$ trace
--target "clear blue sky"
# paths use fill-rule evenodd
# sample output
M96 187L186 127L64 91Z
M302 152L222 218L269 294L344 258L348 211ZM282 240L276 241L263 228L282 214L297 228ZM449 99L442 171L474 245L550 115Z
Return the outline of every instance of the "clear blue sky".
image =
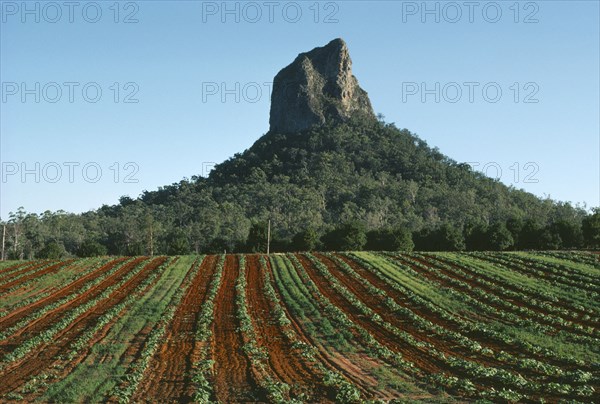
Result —
M120 4L118 16L113 2L78 2L74 9L42 2L26 2L30 13L18 2L1 2L1 147L2 173L0 214L3 220L20 206L34 212L63 209L77 213L117 202L120 195L138 196L141 192L203 173L204 163L219 162L247 148L268 130L269 84L275 74L299 54L341 36L349 45L355 75L370 97L376 112L384 114L387 120L412 131L456 161L477 163L493 177L500 167L504 183L555 199L600 206L599 81L599 6L597 1L555 1L521 2L474 2L471 9L462 2L428 2L426 11L422 2L362 1L324 2L227 2L228 14L220 2L182 1L146 1ZM221 94L221 83L234 92L239 82L238 103L235 94ZM137 103L123 103L124 97L132 93ZM93 103L98 86L102 91L101 99ZM112 83L119 83L119 102L115 102L116 88ZM21 178L23 168L31 171Z

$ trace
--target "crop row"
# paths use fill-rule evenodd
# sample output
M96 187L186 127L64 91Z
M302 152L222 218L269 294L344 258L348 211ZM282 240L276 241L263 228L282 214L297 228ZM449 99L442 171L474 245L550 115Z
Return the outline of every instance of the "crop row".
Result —
M14 312L14 311L24 307L29 306L38 302L56 292L56 287L52 287L42 292L33 294L33 295L27 298L21 299L17 302L9 306L6 306L0 309L0 313L10 310ZM83 278L101 267L110 261L109 259L100 259L98 260L90 260L95 264L88 264L88 260L84 260L78 261L78 268L85 269L82 271L77 271L76 269L66 282L74 282ZM37 278L31 281L38 281ZM2 320L1 316L0 320Z
M438 260L434 262L428 260L429 266L408 256L399 257L407 262L412 266L428 272L463 291L467 291L475 296L481 302L488 302L490 308L497 310L499 316L515 323L531 326L543 332L552 334L563 328L570 328L586 335L582 336L572 334L571 338L595 343L596 338L592 338L599 333L592 327L587 327L577 324L558 315L544 313L544 309L555 307L546 302L544 303L538 301L532 296L510 290L494 282L490 282L481 276L474 276L465 272L455 265L450 265ZM458 278L466 279L483 286L477 287ZM453 276L446 275L439 268L453 274ZM536 307L539 311L532 310L525 305ZM522 303L520 305L513 303L510 298ZM570 315L576 314L566 311ZM458 264L458 261L453 263ZM530 319L535 319L535 322Z
M478 310L491 316L513 324L530 327L541 332L549 333L556 332L555 328L529 320L526 316L522 317L512 312L517 310L511 310L515 305L488 293L480 289L472 287L468 284L460 280L441 273L438 269L432 267L404 257L402 257L413 265L437 277L439 280L430 279L430 281L440 287L444 287L440 280L442 280L455 287L446 287L445 290L458 300L462 301L470 305ZM418 272L406 265L404 265L399 262L394 262L395 266L414 277L418 277ZM493 306L495 305L509 309L509 311Z
M595 286L596 292L600 291L600 279L598 276L598 271L586 264L582 264L563 259L558 259L551 257L538 256L521 253L514 253L506 256L512 260L524 265L531 269L543 272L553 277L564 277L572 280L576 282L582 282L590 287ZM497 257L500 255L496 253L491 253L492 256Z
M44 261L29 261L21 262L8 268L3 268L0 274L0 285L6 283L5 277L6 279L11 275L18 272L26 270L27 268L31 268L35 267L34 269L41 265L55 263L58 261L50 260Z
M456 296L468 301L479 309L504 320L514 324L531 328L548 335L554 335L558 333L573 341L595 344L599 342L598 338L593 336L595 329L575 324L560 317L534 311L526 307L518 305L495 294L487 292L480 288L474 287L465 282L441 273L439 268L457 273L467 268L460 260L446 257L441 260L433 253L434 260L433 264L429 258L430 266L426 265L407 257L402 258L411 262L416 266L426 271L437 274L439 278L464 289L460 291L449 288ZM473 266L469 266L469 271L480 274L482 278L486 277L486 272ZM585 335L576 334L565 330L562 327L570 327L574 330L580 332ZM495 283L476 278L475 282L486 282L489 286ZM466 290L478 297L476 299L465 292ZM528 300L527 296L522 296L519 301ZM452 264L448 265L446 261Z
M133 291L127 297L127 298L115 306L99 317L95 325L86 331L75 340L69 347L69 352L66 356L67 360L73 360L81 349L85 347L93 337L99 331L116 318L118 314L122 312L146 293L148 288L163 274L168 267L175 264L177 257L169 257L166 261L157 268Z
M41 291L37 290L37 293L34 293L28 297L19 299L12 304L4 306L0 311L0 313L9 312L13 312L21 308L35 304L56 292L60 286L64 286L65 283L69 283L77 281L85 277L113 260L109 259L100 259L91 261L94 264L78 262L74 269L68 278L59 285L53 285L49 288L45 288ZM36 279L32 279L31 282L40 282ZM0 317L1 322L5 316L4 317ZM37 289L35 285L33 289Z
M353 338L354 336L350 321L344 321L344 317L333 315L327 307L311 298L307 285L299 279L299 275L290 259L294 259L294 256L277 256L271 258L273 273L277 287L291 313L302 320L304 329L304 320L308 314L311 322L318 328L320 332L335 333L337 337L342 337L342 342L349 336ZM337 402L349 403L358 401L361 395L359 389L336 370L325 367L316 357L319 352L317 348L302 341L290 332L287 334L294 337L294 347L300 350L302 356L310 360L315 366L317 371L323 375L322 384L333 390ZM311 327L314 333L316 328ZM324 307L323 312L319 309ZM364 337L359 335L360 340ZM318 303L319 308L315 307ZM336 342L341 340L337 338Z
M321 275L325 277L330 283L333 288L350 302L354 308L377 324L391 333L401 341L410 346L423 350L424 354L428 355L444 363L446 368L454 369L459 374L466 374L479 381L488 380L492 386L500 384L512 389L519 390L523 390L535 393L542 390L546 386L529 381L519 374L503 369L490 366L485 366L479 363L449 355L439 350L432 344L418 339L404 331L397 328L385 321L376 313L369 308L363 303L337 280L330 272L325 265L309 254L307 254ZM475 385L472 390L475 394Z
M52 373L46 373L39 375L32 376L28 382L24 384L21 391L24 395L38 390L43 387L49 387L45 381L48 378L54 377L64 371L68 364L73 363L73 361L90 342L95 335L107 325L119 317L119 315L126 311L148 291L164 273L166 269L174 264L179 259L175 257L171 257L158 267L139 285L129 294L125 300L114 306L98 318L94 326L88 329L69 345L66 352L60 355L61 362L52 364Z
M339 325L356 331L365 345L379 358L396 366L419 379L424 379L434 383L438 386L461 392L469 396L475 396L481 393L470 380L447 375L440 372L432 374L428 372L424 373L415 363L405 358L400 352L392 350L380 342L368 331L362 326L351 320L346 313L324 296L296 257L290 254L290 259L301 276L303 281L322 305L324 313L331 318L336 319ZM359 312L392 334L406 345L423 352L423 349L428 347L427 343L415 339L409 334L390 325L382 320L378 314L365 307L354 295L348 295L340 288L336 288ZM445 355L435 349L431 354L439 356L435 359L443 361L447 359ZM460 366L458 362L448 360L455 367ZM323 265L322 270L329 272Z
M583 291L588 293L591 297L596 298L600 296L600 286L597 279L591 276L581 273L576 273L570 268L563 266L546 262L542 262L532 259L523 258L516 255L513 255L508 259L498 254L492 253L471 253L477 257L486 260L495 264L502 264L507 266L514 271L520 272L536 279L543 278L555 285L562 285L577 289L580 293Z
M128 403L135 392L139 384L142 379L151 359L160 345L169 325L171 322L182 299L197 275L200 268L200 263L205 257L199 257L194 263L191 270L182 281L179 287L172 296L170 301L160 318L148 336L141 350L136 358L130 366L130 372L125 375L110 394L118 398L119 402L124 403Z
M596 317L592 317L594 310L587 310L582 306L571 305L565 302L555 295L546 291L532 289L515 282L508 283L506 280L496 277L488 271L486 276L494 279L494 281L507 286L511 289L516 290L529 297L529 299L534 298L534 301L539 302L540 307L544 308L550 311L563 314L586 321L600 323L600 319L596 310ZM513 266L517 264L513 256L508 256L507 259L498 258L494 258L496 261L501 260L501 262L494 262L494 267L509 271L514 271ZM484 271L478 269L474 266L470 264L469 270L477 273L477 277L481 277ZM487 254L472 254L477 258L488 261ZM456 259L454 262L458 262ZM561 289L565 288L561 286Z
M414 257L426 261L432 269L438 272L444 270L467 280L478 283L499 293L509 298L514 298L550 312L567 317L579 318L578 312L568 309L556 304L558 300L555 296L548 293L530 289L514 282L508 283L506 280L494 275L488 271L479 270L473 265L466 266L462 261L446 256L442 258L434 254L424 255L416 253L412 253L409 257ZM453 265L446 263L450 261Z
M0 340L6 339L20 330L26 327L31 323L36 320L43 317L47 313L57 308L70 303L89 290L117 272L124 266L132 261L131 259L122 262L100 276L88 282L75 292L53 303L44 306L29 315L10 327L3 330L0 334Z
M0 371L12 363L22 358L41 344L50 342L56 334L68 327L78 318L86 313L97 304L102 301L109 298L113 293L117 291L127 282L143 270L148 263L142 262L132 270L119 282L105 289L95 298L80 306L73 308L63 315L59 321L49 328L20 344L15 350L5 356L0 363Z
M248 311L248 303L246 295L247 282L246 271L246 261L245 256L239 256L239 273L235 284L237 317L240 323L239 330L242 334L243 340L243 350L250 360L252 365L260 376L257 379L259 386L266 391L269 402L284 403L289 401L288 397L290 388L288 384L282 382L274 379L269 370L268 365L269 353L265 347L259 347L256 333L252 319Z
M567 383L550 383L544 386L534 382L527 382L521 386L526 391L540 391L551 392L547 389L562 390L584 396L589 395L593 389L588 385L573 387L568 383L584 383L591 380L591 373L578 371L560 373L555 366L549 366L538 361L528 359L524 360L513 357L503 352L497 353L497 358L517 363L518 367L525 369L529 368L538 370L551 375L562 375L561 379ZM490 329L484 324L464 320L439 308L391 279L370 263L356 254L347 255L357 262L364 268L375 274L395 289L411 299L416 303L420 304L437 313L441 318L453 321L466 331L482 333L488 337L511 344L518 341ZM520 346L533 353L552 358L569 359L561 357L552 352L525 342L521 341ZM471 371L484 373L485 369L478 370L474 367ZM572 363L581 364L581 362L571 358ZM522 384L524 379L519 378L518 383ZM471 366L463 362L461 366ZM510 382L511 375L505 378Z
M204 302L198 302L202 307L199 317L198 324L198 328L195 335L196 341L202 345L199 360L194 365L192 380L194 382L196 389L194 396L194 401L200 403L205 403L210 402L211 398L214 394L213 388L209 380L211 372L213 368L214 362L210 357L210 346L209 342L212 335L212 325L214 320L215 300L221 284L223 276L225 260L225 255L221 255L216 265L206 298Z
M0 277L2 274L2 272L9 271L21 267L23 267L32 263L32 261L9 260L3 260L5 261L0 261Z
M324 386L333 388L337 402L352 402L357 401L360 397L360 392L337 371L326 368L316 357L318 350L313 346L301 340L298 334L291 325L291 321L287 316L280 298L274 288L266 260L261 255L260 259L261 269L263 273L264 285L263 290L267 298L273 305L274 314L277 319L277 323L294 349L298 351L301 356L309 361L314 368L312 369L322 375L323 375L322 382ZM277 267L272 258L271 258L272 267Z
M478 342L458 332L450 330L434 323L422 317L409 308L399 305L394 299L359 275L344 261L332 254L324 254L334 260L338 266L356 282L362 283L369 291L373 295L379 295L386 306L394 313L409 319L411 323L425 333L432 333L442 338L466 349L473 355L481 355L485 357L492 358L511 367L530 371L533 370L541 373L547 376L562 376L564 373L560 367L538 361L538 360L530 358L525 359L516 357L506 352L496 352L491 348L483 346ZM442 310L428 302L418 299L420 306L426 305L431 310L439 314ZM462 321L444 311L443 317L454 322Z
M29 279L19 283L17 281L26 277L40 273L49 269L49 268L56 267L56 269L68 267L74 260L69 260L65 261L51 261L39 266L34 266L34 268L26 272L6 281L1 285L0 284L0 289L14 283L15 284L1 291L5 295L15 292L15 291L25 287L34 282L39 282L41 277L49 274L44 274L40 276L35 276Z
M274 254L266 256L160 258L84 259L68 264L65 272L45 271L44 282L25 289L20 302L16 293L4 305L18 311L0 321L0 340L6 355L0 359L0 374L7 375L3 399L100 400L130 402L147 391L169 391L172 396L193 393L193 401L207 403L221 396L223 383L247 375L244 389L257 385L261 396L274 403L297 403L325 397L336 402L356 403L373 394L383 398L403 394L423 397L445 391L461 399L500 402L597 402L600 380L597 348L600 344L600 312L590 290L581 290L557 281L536 281L535 272L526 272L530 259L553 268L547 274L561 268L570 280L589 281L595 272L590 264L573 260L560 264L567 253L543 253L539 256L504 253L422 253L351 252L347 253ZM184 365L166 372L192 382L192 386L171 382L167 388L146 388L165 379L164 367L156 361L161 347L169 347L166 358L178 347L164 341L182 322L173 322L176 315L192 333L185 340L185 349L190 348L191 371ZM221 299L228 299L226 331L235 332L235 347L241 347L244 370L229 378L214 372L230 367L214 365L226 344L217 321ZM291 378L310 373L311 377L294 385ZM40 280L31 274L19 287ZM187 322L191 312L195 313L193 325Z
M454 258L447 256L441 258L436 254L430 254L434 259L437 265L445 269L464 272L467 271L473 274L477 277L490 279L495 282L508 286L512 289L522 292L525 300L538 299L545 299L547 303L556 307L559 304L570 308L570 312L572 316L576 316L575 309L585 313L579 319L587 322L597 324L599 319L595 310L591 308L583 306L584 302L578 305L560 298L547 291L542 290L542 285L537 288L520 285L513 281L509 282L502 277L490 273L491 271L484 269L470 263L464 264L466 259ZM600 340L592 335L599 333L597 327L583 326L579 324L573 324L572 327L577 331L582 331L589 335L578 335L562 330L562 326L572 326L569 324L558 321L559 328L554 327L561 334L574 341L598 344ZM581 296L585 291L574 291L572 296ZM549 322L552 321L551 316L541 317ZM533 325L540 329L544 328L541 324ZM547 329L546 332L553 333L553 329ZM589 313L596 313L596 315L592 317ZM494 264L498 267L503 268L500 264ZM504 268L504 270L510 271L510 269Z
M534 253L537 255L544 256L561 259L572 262L579 263L592 266L596 269L600 269L600 259L598 259L598 255L591 253L583 251L571 251L567 252L557 251L538 251Z
M463 261L446 254L442 255L441 254L429 253L426 257L432 257L438 261L443 261L451 263L477 276L485 278L524 293L557 305L568 307L571 312L582 312L592 317L598 317L600 312L595 306L564 299L539 283L539 279L535 277L531 277L520 273L513 268L514 264L511 259L504 259L500 262L490 263L496 271L491 271L487 268L483 269L476 265L470 264L465 266ZM577 288L562 285L558 285L558 290L572 296L580 296L587 293ZM531 280L530 284L522 284L510 276L514 273ZM485 261L481 261L481 265L485 265Z

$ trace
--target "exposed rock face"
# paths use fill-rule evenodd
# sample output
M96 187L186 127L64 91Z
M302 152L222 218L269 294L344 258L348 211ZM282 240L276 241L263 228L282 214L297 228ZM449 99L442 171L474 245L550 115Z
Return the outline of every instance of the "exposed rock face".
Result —
M356 114L361 114L367 118L375 119L371 104L367 94L359 85L357 80L352 74L350 56L345 42L341 39L335 39L323 47L319 47L305 53L301 53L291 64L283 69L276 75L274 80L271 100L270 123L270 131L281 133L295 133L328 123L334 123L343 121Z

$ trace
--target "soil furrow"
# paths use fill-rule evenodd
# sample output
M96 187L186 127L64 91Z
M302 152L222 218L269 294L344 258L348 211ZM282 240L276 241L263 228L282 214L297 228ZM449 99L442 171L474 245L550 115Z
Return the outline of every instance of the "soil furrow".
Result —
M472 257L482 261L496 265L501 265L530 278L542 278L550 283L559 283L571 287L586 289L586 290L598 292L600 287L600 282L595 276L577 271L560 265L533 258L515 256L507 263L505 258L481 254L483 255L473 255ZM560 270L561 274L556 274L553 270ZM540 265L550 267L551 268L539 268Z
M361 326L365 329L383 345L397 352L401 352L404 357L411 362L424 371L430 373L440 373L444 371L444 365L437 360L428 356L426 352L399 342L396 336L357 311L349 301L332 288L328 281L322 277L314 267L311 261L305 256L298 254L297 257L314 283L315 283L323 295L339 308L355 323Z
M341 352L336 350L331 345L327 348L318 340L305 331L306 324L304 323L309 319L299 319L287 305L288 304L281 294L282 292L274 281L275 290L282 305L282 309L286 312L286 317L290 320L291 325L299 340L316 349L315 358L321 362L327 369L334 370L342 374L356 386L361 392L367 396L375 396L376 392L376 381L363 370L363 367L353 363ZM269 261L268 264L271 278L273 281L273 268ZM307 296L309 299L313 296Z
M233 402L256 401L261 398L256 396L259 391L256 383L253 379L251 367L249 360L242 350L243 344L242 335L238 329L239 323L236 317L235 294L235 284L239 269L239 261L237 255L227 255L224 269L223 280L216 299L215 312L215 318L213 324L213 340L214 380L214 389L217 400L221 402Z
M69 375L79 364L87 359L90 354L91 349L98 343L102 343L120 317L126 313L131 307L131 302L107 323L97 330L91 338L87 342L87 346L75 352L75 356L65 355L63 353L52 360L52 364L47 368L52 368L52 373L54 380L61 380ZM38 389L29 394L25 395L24 400L28 402L39 401L39 397L46 391L46 387ZM153 289L160 279L162 275L158 276L141 291L137 293L137 297L140 298ZM136 335L136 340L142 340L139 344L143 342L142 337L143 331ZM174 261L170 264L172 265L177 261Z
M397 337L387 330L377 325L364 315L358 312L351 302L334 290L326 279L316 272L312 262L306 257L297 253L295 256L306 274L300 278L308 277L307 282L312 282L321 295L315 294L311 297L316 300L322 300L327 301L344 313L350 321L363 329L367 332L379 343L392 351L399 352L407 361L411 362L418 368L428 373L439 373L439 368L421 359L424 354L415 348L403 343L396 343ZM370 360L373 364L377 363L384 366L393 366L393 359L388 362L382 358L379 359L371 357ZM377 390L369 392L369 396L385 399L390 399L390 397L381 397L381 392ZM365 373L362 366L358 365L355 369L361 373ZM358 332L352 331L357 339L362 340L362 338ZM340 353L344 361L347 361L346 354ZM371 356L370 353L365 352L366 356Z
M18 279L14 279L5 283L0 286L0 293L4 293L15 286L17 286L32 279L38 278L42 276L56 271L71 264L74 260L72 259L70 260L61 261L40 270L35 270L31 273ZM47 263L43 263L40 265L35 266L36 269L44 266ZM27 270L32 270L35 268L30 268Z
M351 259L343 255L337 255L352 267L355 271L381 290L384 290L388 296L394 299L398 304L409 308L421 316L450 330L457 332L465 331L455 323L444 319L435 313L425 307L416 305L400 295L395 289L377 275L367 270ZM520 358L534 358L543 362L568 369L573 368L573 364L547 357L543 355L525 351L521 348L513 344L509 344L499 339L492 339L487 335L476 332L464 332L465 335L484 346L499 352L504 351Z
M475 272L465 265L459 265L439 257L428 254L424 254L422 255L432 260L436 260L442 263L458 269L466 273L483 279L487 281L500 284L504 288L517 293L524 293L507 282L500 282L492 277L483 274L479 271ZM536 279L532 274L521 272L518 263L508 263L495 261L492 257L474 256L474 258L486 263L499 266L513 272L518 273L529 278ZM577 313L578 316L583 316L588 313L584 310L582 310L575 305L571 304L565 305L544 299L543 297L537 296L537 300L543 300L550 305L567 309L570 311ZM589 325L598 328L598 323L588 322L578 317L569 316L568 320L585 325ZM572 288L577 288L577 286L569 285L565 286ZM552 280L546 279L549 283L553 284Z
M17 272L22 273L35 267L39 267L42 263L48 261L21 261L14 264L6 267L0 270L0 282L4 282L4 278L8 278L14 274L17 275ZM9 272L13 272L9 274Z
M184 403L193 401L194 388L191 379L196 347L195 332L199 314L213 276L218 256L211 255L204 258L202 263L194 263L194 265L201 265L197 275L177 310L170 326L165 336L165 341L154 356L150 363L146 374L133 398L133 402L175 402Z
M263 273L265 269L261 266L258 255L248 255L246 259L247 263L247 295L249 311L254 323L259 341L258 345L266 348L269 353L269 365L273 372L280 380L291 387L290 393L292 397L297 397L302 394L316 401L321 401L325 398L319 395L325 393L326 389L322 384L321 378L310 363L302 358L286 336L274 317L271 305L264 292L265 287Z
M440 262L446 264L468 273L468 269L435 257L427 256L428 260L422 259L417 257L413 258L425 266L432 266L448 277L458 280L467 284L472 288L478 289L483 291L490 296L495 296L512 304L517 307L521 307L544 315L551 315L557 317L561 317L556 314L549 312L527 302L526 298L521 299L508 298L501 293L488 286L482 284L477 281L445 269L435 263ZM478 296L470 290L456 285L451 285L445 280L431 274L430 276L439 282L460 292L471 296L475 299L480 300ZM518 317L525 318L524 314L513 308L499 305L493 302L487 303L498 310L512 313ZM576 319L570 316L566 316L565 320L585 326L590 326L598 328L596 323ZM401 257L397 256L394 258L403 264L420 273L429 273L405 260ZM548 325L555 328L560 327L551 321L541 318L535 318L541 324ZM590 335L572 327L568 327L570 332L575 334ZM471 273L475 277L486 278L479 274ZM486 279L491 282L495 282L494 280Z
M86 283L91 280L97 278L110 269L127 259L128 258L119 258L107 263L101 267L84 277L76 279L76 280L46 297L35 302L27 306L19 308L11 312L0 319L0 328L7 328L12 326L35 311L37 309L48 305L60 300L64 297L69 295L76 291Z
M0 342L0 355L4 355L10 352L33 335L40 333L49 327L57 321L59 321L65 312L83 304L93 299L104 291L103 290L122 279L132 269L147 258L141 257L126 264L109 277L72 300L46 313L41 317L31 322L8 338Z
M327 266L331 274L335 276L338 281L349 290L360 300L372 310L381 316L383 320L402 330L406 331L418 340L426 341L445 353L465 359L470 360L477 355L471 351L468 351L454 342L444 340L435 334L420 330L412 324L410 319L402 318L391 311L385 304L382 296L378 296L371 293L363 284L352 279L339 268L336 263L324 255L316 254L315 256L323 263ZM503 367L505 364L488 357L478 357L477 361L488 366ZM435 319L434 323L443 326Z
M112 293L108 298L102 300L91 310L83 314L56 335L53 340L38 347L24 358L5 368L0 375L2 382L0 389L0 394L4 394L18 387L22 381L44 370L52 363L54 358L64 352L77 337L89 327L93 326L98 318L112 307L118 304L124 299L148 276L150 272L158 267L166 261L167 257L158 257L147 263L141 271L126 282L117 290ZM124 266L130 270L136 267L135 263L147 259L141 257Z

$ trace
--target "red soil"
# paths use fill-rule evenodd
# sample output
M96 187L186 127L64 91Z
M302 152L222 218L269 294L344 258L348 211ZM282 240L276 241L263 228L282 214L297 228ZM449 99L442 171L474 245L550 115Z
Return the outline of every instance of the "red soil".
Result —
M18 300L24 295L28 295L23 299L29 299L45 293L50 294L64 286L66 284L59 282L44 282L43 286L37 279L35 282L26 282L18 287L14 287L3 296L10 296L19 298L13 304L18 306L21 302ZM88 263L84 263L82 260L77 260L71 265L64 269L74 275L70 282L76 281L79 274L92 266ZM4 313L8 313L12 311L11 308L12 306L7 306L0 310L0 316Z
M331 345L326 349L319 341L314 339L308 334L304 332L303 320L296 318L292 313L285 305L285 301L274 283L275 289L287 317L291 321L291 325L299 340L315 348L316 348L315 359L319 360L326 368L340 372L358 388L361 392L367 396L376 396L378 392L377 387L377 381L367 374L367 372L359 365L352 363L342 352L336 351ZM272 268L269 261L268 264L272 282L273 282Z
M31 269L35 266L39 265L40 263L41 262L31 261L20 261L12 265L6 267L0 270L0 282L2 282L4 277L8 277L6 273L17 269L20 268L20 270L16 272L22 273L26 269Z
M138 264L146 259L141 257L126 264L121 268L109 277L80 295L71 301L64 304L47 313L40 318L33 321L4 340L0 342L0 354L5 354L10 352L26 340L50 327L63 316L66 312L91 300L103 292L106 288L120 280ZM64 294L57 297L60 299L67 295Z
M468 360L476 359L479 362L487 366L506 367L503 363L488 357L483 357L456 345L454 342L445 340L441 336L434 334L428 334L414 326L410 318L403 318L398 314L394 313L386 306L384 301L385 297L374 295L361 283L346 274L338 267L336 263L324 255L315 254L327 267L332 275L333 275L360 300L367 306L382 317L383 320L412 335L415 339L428 342L433 345L439 350L445 353ZM445 327L446 326L435 317L427 319L439 326Z
M267 298L264 292L264 272L266 268L261 267L258 255L248 255L246 259L247 265L247 297L249 312L252 317L258 339L258 346L266 348L269 353L269 367L278 379L292 387L290 393L291 397L296 397L300 394L304 394L312 400L322 402L328 389L321 384L322 377L307 360L302 357L285 335L282 328L277 324L277 320L274 316L272 304Z
M108 298L101 301L91 310L83 314L56 335L51 342L42 344L23 358L11 364L0 373L1 384L0 385L0 394L4 394L18 387L27 378L44 370L52 363L54 358L64 352L71 343L88 328L93 326L99 317L126 298L151 272L166 261L166 257L159 257L146 264L142 271L125 283L120 289L113 292ZM146 258L139 258L123 266L127 272ZM105 280L102 284L107 282L112 283L116 282L113 275L110 280ZM64 312L64 308L59 308L54 311ZM48 315L54 317L53 312ZM90 290L82 295L86 295ZM74 302L74 306L79 305Z
M532 258L518 257L520 262L511 260L507 263L493 256L484 255L475 257L476 259L490 263L507 267L528 277L536 279L542 277L552 283L555 282L571 287L598 292L600 287L600 281L596 277L586 274L574 272L567 270L563 270L560 275L538 268L532 268L529 270L528 266L537 264L548 265L556 265L551 263L547 263L539 259ZM584 283L584 285L578 285L578 283ZM538 275L538 271L543 273ZM530 271L537 271L533 273Z
M5 283L0 286L0 293L4 293L9 289L15 286L23 283L32 279L38 278L43 275L56 271L71 264L74 260L71 259L58 262L45 268L38 271L37 270L23 277L18 279L14 279L17 274L11 274L10 278L14 278L13 280ZM18 272L23 273L33 270L33 269L42 267L48 263L46 262L25 269Z
M1 318L0 319L0 329L10 327L29 315L39 308L51 304L76 291L86 283L98 277L118 264L126 260L128 258L119 258L107 263L84 277L76 279L76 280L48 296L29 305L10 312L9 314Z
M195 340L195 330L201 308L205 300L214 271L218 256L211 255L205 258L200 267L199 271L177 309L173 319L164 337L165 341L157 351L150 363L144 378L132 399L135 402L145 401L154 402L175 402L184 403L193 401L194 388L191 380L193 363L198 356L199 347ZM193 265L200 265L198 262Z
M213 324L213 342L214 377L213 384L217 401L224 402L259 401L264 398L254 396L259 390L253 378L250 361L242 350L243 344L242 335L238 329L239 323L236 316L235 285L239 270L239 263L237 255L227 255L224 268L222 283L216 298L215 309L215 316Z
M354 261L344 256L339 255L337 256L350 265L355 271L381 290L384 290L388 296L394 299L398 304L409 308L421 316L450 330L458 332L463 332L455 323L440 318L436 313L429 310L425 307L416 306L404 298L385 281L381 279L376 275L362 267ZM487 347L498 352L505 351L519 357L532 357L547 363L563 367L569 367L569 365L561 361L557 360L549 359L541 355L536 355L525 352L517 346L505 343L501 340L491 340L485 335L471 332L464 334L480 344L484 347ZM427 278L427 273L423 275Z
M45 371L57 380L61 380L69 375L74 368L88 357L91 348L105 339L114 325L119 319L122 313L129 309L127 306L122 312L118 314L110 321L99 330L95 334L88 342L88 346L78 351L76 356L72 359L59 356L52 359L52 364L47 366L52 371ZM129 346L126 353L121 359L121 364L127 366L139 353L149 333L152 329L152 325L148 325L136 334L133 340L129 342ZM44 393L45 389L39 389L31 393L24 395L23 401L28 402L35 402ZM143 290L138 293L140 297L152 290L161 277L159 275ZM174 265L177 260L177 258L170 263ZM111 402L111 398L107 398L107 402ZM103 357L100 362L104 361Z
M399 352L408 360L427 373L441 373L444 369L444 365L434 358L428 357L427 353L420 349L412 347L398 341L397 337L391 332L385 329L370 319L359 313L345 297L336 292L326 279L318 273L309 259L302 255L297 256L311 279L315 283L322 294L345 313L350 320L366 329L371 335L383 345L394 351Z

